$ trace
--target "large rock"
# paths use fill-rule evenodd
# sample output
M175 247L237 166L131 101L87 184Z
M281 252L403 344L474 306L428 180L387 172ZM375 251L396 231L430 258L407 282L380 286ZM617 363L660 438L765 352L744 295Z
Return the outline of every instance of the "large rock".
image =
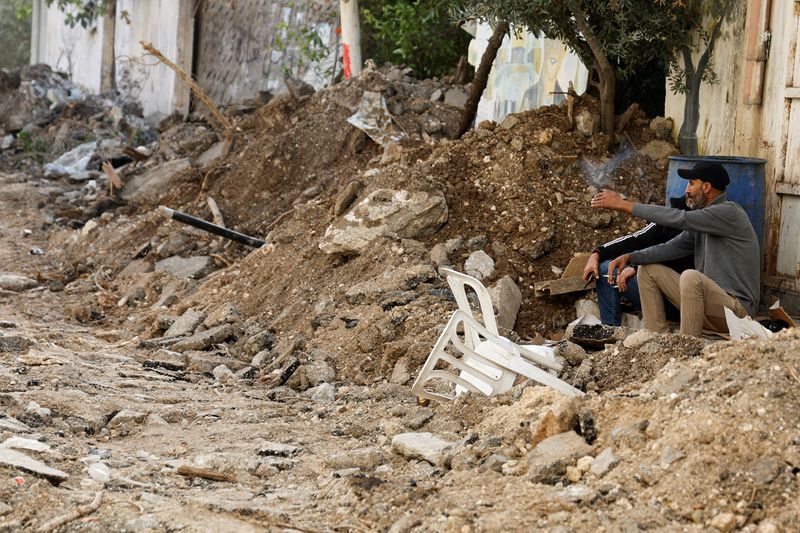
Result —
M416 191L380 189L371 193L348 212L328 227L319 245L320 249L326 253L357 254L376 238L392 233L402 238L413 238L435 232L447 221L448 213L447 205L443 196Z
M517 285L510 276L506 275L495 283L493 287L489 288L490 297L494 308L496 312L496 321L501 333L508 330L513 330L522 301L522 293Z
M454 447L456 443L446 441L428 432L420 433L403 433L396 435L392 438L392 450L396 453L408 459L414 459L423 460L435 466L440 466L444 465L449 451Z
M572 465L578 458L591 454L592 448L575 431L569 431L548 438L539 443L528 456L528 474L531 481L542 483L556 483L565 475L567 466Z
M199 279L205 276L214 270L214 264L212 259L207 256L197 256L188 258L184 258L177 256L173 256L160 261L155 264L155 272L167 272L181 278L186 278Z
M38 282L25 276L7 273L0 273L0 289L16 292L21 292L38 286Z

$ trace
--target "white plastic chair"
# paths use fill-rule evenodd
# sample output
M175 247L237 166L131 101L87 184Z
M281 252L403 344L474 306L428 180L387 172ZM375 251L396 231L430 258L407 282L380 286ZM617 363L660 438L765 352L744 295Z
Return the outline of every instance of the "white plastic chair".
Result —
M411 390L419 397L437 401L453 400L461 391L470 391L490 396L503 392L509 376L512 385L515 378L519 374L568 395L582 395L582 392L544 370L522 358L518 345L506 338L493 333L459 309L453 315L445 327L413 385ZM444 390L430 389L432 380L437 380L445 385ZM477 342L479 348L475 349L468 344ZM458 334L462 330L463 338Z
M496 336L500 336L496 322L493 307L488 289L477 279L452 269L440 268L440 272L445 274L447 282L457 302L459 309L473 319L477 320L467 297L465 286L468 286L474 290L477 296L484 327ZM516 345L521 356L534 363L550 370L555 375L563 369L562 365L556 362L554 351L548 347L532 345ZM479 344L476 333L466 339L468 346L474 350L478 350ZM504 383L500 392L504 392L513 386L514 376L510 376Z

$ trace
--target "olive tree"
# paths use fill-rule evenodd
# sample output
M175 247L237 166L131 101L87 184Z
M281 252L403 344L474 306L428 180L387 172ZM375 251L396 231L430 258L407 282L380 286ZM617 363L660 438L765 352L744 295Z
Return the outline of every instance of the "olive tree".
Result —
M688 0L466 0L461 16L491 21L507 21L517 27L565 41L591 70L590 82L598 88L601 106L601 124L603 132L613 136L616 79L626 79L635 74L638 69L656 59L671 60L676 50L691 43L691 30L697 22L687 4Z

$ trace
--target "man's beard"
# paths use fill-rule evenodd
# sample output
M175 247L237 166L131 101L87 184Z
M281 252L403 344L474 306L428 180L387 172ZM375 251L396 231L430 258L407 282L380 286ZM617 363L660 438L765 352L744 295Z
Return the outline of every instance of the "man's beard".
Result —
M700 191L695 198L694 196L686 195L686 199L687 207L691 210L698 210L704 208L706 204L706 198L704 193Z

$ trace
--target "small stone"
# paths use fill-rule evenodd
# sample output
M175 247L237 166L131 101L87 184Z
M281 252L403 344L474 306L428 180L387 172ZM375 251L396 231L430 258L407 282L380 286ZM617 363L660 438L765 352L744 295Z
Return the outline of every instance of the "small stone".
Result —
M310 398L314 401L324 403L331 403L335 401L335 390L334 386L328 383L321 383L320 385L310 388L302 393L303 395Z
M236 381L236 377L234 373L225 365L219 365L214 368L212 372L216 380L221 382L232 383Z
M232 324L239 323L241 319L240 315L235 305L230 302L225 302L225 303L211 312L205 319L202 324L207 329L219 326L225 324Z
M323 463L328 467L335 470L351 468L359 468L365 470L371 470L385 462L384 456L377 448L371 447L357 449L336 453L323 459Z
M411 379L411 375L408 369L408 357L400 357L396 363L389 379L390 383L399 384L401 385L407 383Z
M26 337L19 335L4 335L0 337L0 352L17 353L15 354L25 353L30 347L34 345L34 341Z
M437 267L449 264L448 254L446 245L443 243L438 243L431 249L430 254L431 262Z
M300 453L302 449L296 446L281 443L271 442L265 442L259 449L257 453L262 456L283 457L288 457L296 455Z
M655 339L659 337L659 334L648 330L639 330L626 337L623 341L623 345L627 348L634 349L638 349Z
M678 450L673 450L670 446L666 446L662 452L661 460L660 464L662 469L666 470L675 462L684 458L685 454Z
M404 433L394 436L392 440L392 450L396 453L408 459L417 459L426 461L435 466L443 466L446 458L446 454L452 449L455 444L435 436L431 433L424 432L422 433Z
M578 469L582 472L586 472L590 470L595 461L594 457L586 455L588 456L581 457L577 462L576 465Z
M111 478L111 474L110 470L108 466L101 462L91 464L88 468L88 473L91 478L100 483L104 483L108 482Z
M143 422L146 417L146 413L130 410L122 410L117 413L108 423L106 427L110 429L114 429L123 425L138 424Z
M186 278L199 279L204 277L215 269L214 263L212 258L207 256L197 256L188 258L184 258L179 256L173 256L157 262L154 268L155 272L167 272L179 278Z
M36 280L20 275L6 273L2 273L0 276L0 289L2 289L14 292L22 292L38 286L39 285Z
M710 523L711 527L723 532L726 533L730 531L735 527L736 523L736 516L732 513L727 512L723 512L713 517Z
M196 329L206 318L205 314L189 309L181 317L174 321L164 335L165 338L191 335Z
M4 502L0 502L0 516L3 516L9 513L13 508L5 503Z
M464 267L465 273L479 280L490 277L494 273L495 267L494 260L482 250L478 250L470 254L470 255L465 262Z
M767 519L760 522L756 530L756 533L779 533L779 529L774 523Z
M562 397L540 414L538 419L531 426L531 443L534 447L547 438L569 431L578 427L578 412L580 404L580 400L576 397Z
M618 464L619 460L614 454L611 448L606 448L596 457L594 462L591 467L591 472L598 477L602 477L604 475Z
M583 473L578 467L568 466L566 470L566 477L570 482L575 483L579 482L582 477Z

